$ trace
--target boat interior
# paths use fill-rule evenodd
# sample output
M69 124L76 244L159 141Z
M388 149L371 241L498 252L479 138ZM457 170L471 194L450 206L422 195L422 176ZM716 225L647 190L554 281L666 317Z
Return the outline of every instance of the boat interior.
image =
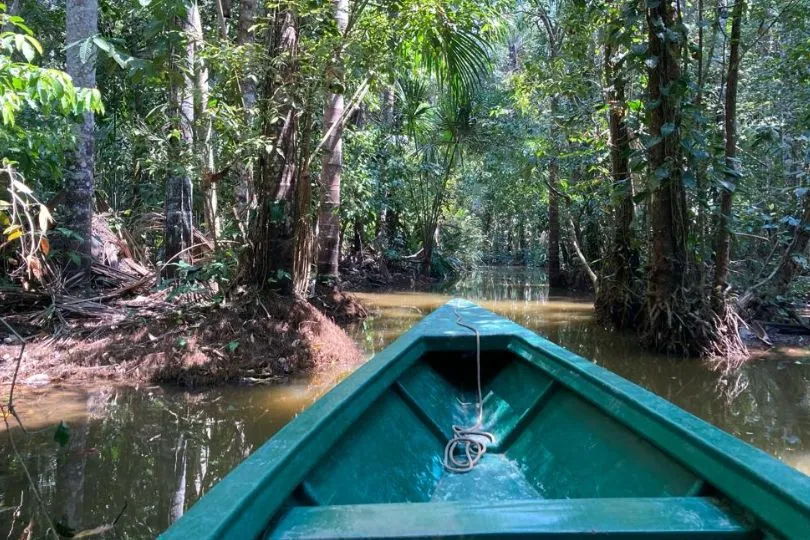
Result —
M613 523L607 532L631 532L648 522L655 524L646 537L682 537L733 538L749 537L752 531L724 506L715 490L665 451L555 379L550 372L507 349L481 352L481 381L483 400L483 429L495 437L481 461L470 473L447 472L443 463L445 445L452 436L452 425L469 426L476 423L477 375L475 350L427 352L403 372L331 447L295 491L283 513L269 526L267 537L408 537L433 536L470 538L494 532L544 537L541 533L580 532L593 522L591 533L600 532L605 520Z

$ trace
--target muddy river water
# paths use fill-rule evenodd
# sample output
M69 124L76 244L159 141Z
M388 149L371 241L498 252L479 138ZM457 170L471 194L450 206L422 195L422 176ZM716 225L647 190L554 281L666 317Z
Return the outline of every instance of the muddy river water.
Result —
M22 389L17 403L28 433L15 429L12 434L26 467L16 460L6 432L0 432L0 538L19 538L38 505L27 475L31 477L51 518L61 527L82 531L111 522L127 505L114 531L104 536L111 538L153 538L258 446L342 378L347 373L326 373L315 378L295 380L276 386L218 388L194 393L157 387L123 388L98 387ZM592 321L592 303L586 298L550 295L542 274L530 270L497 268L480 270L470 277L439 292L370 293L358 295L376 314L350 331L369 355L380 350L430 311L455 296L471 299L529 328L660 395L713 424L766 451L805 473L810 475L810 355L795 354L772 357L750 363L733 375L720 377L695 361L654 356L640 349L633 336L607 332ZM65 422L69 431L68 444L62 448L53 438L59 422Z

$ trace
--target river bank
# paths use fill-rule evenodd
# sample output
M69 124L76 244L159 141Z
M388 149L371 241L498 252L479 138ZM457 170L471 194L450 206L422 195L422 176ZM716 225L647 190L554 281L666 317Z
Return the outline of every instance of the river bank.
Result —
M19 355L23 352L16 379L18 384L35 386L53 383L100 382L132 384L163 383L192 387L240 382L257 383L279 382L288 376L333 369L335 365L353 366L363 360L362 352L340 326L364 318L365 309L349 295L323 288L310 301L271 294L237 294L219 302L191 303L148 300L139 305L128 301L126 316L120 318L64 321L54 332L39 331L26 337L24 352L18 338L9 332L3 333L0 348L0 383L9 384L14 377Z
M556 294L580 302L578 316L592 318L592 298L585 292L553 291L541 280L524 278L542 273L527 267L494 267L482 269L455 283L421 278L406 262L390 268L370 258L367 265L357 263L346 268L345 293L321 284L309 300L294 299L273 294L259 295L243 291L232 294L226 300L206 301L173 296L171 291L157 291L104 305L106 311L89 319L60 317L61 324L43 325L44 330L28 323L32 313L18 314L10 320L22 331L29 330L16 382L34 387L60 383L95 384L171 384L185 388L239 383L258 384L274 383L319 372L351 368L364 361L364 352L357 346L359 325L368 315L368 310L395 310L382 318L405 321L408 325L380 332L379 336L396 336L437 305L435 299L449 300L453 295L483 300L484 306L498 311L502 298L544 303L543 295ZM750 354L749 363L778 358L802 358L810 356L810 338L792 326L764 323L743 332ZM0 384L9 385L14 378L22 342L4 328L0 328ZM379 299L398 292L405 296L395 297L400 306L379 306ZM630 335L613 335L614 340L627 341L630 348L639 346ZM431 299L426 306L415 309L409 302L422 297ZM508 316L520 322L520 314L512 313ZM561 317L571 317L571 313L563 309ZM576 351L579 344L569 344Z

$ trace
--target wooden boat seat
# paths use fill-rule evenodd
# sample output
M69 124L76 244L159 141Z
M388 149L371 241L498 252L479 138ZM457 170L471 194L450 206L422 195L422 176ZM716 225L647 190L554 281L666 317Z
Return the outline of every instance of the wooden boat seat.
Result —
M610 538L723 539L738 539L759 538L759 533L733 516L713 499L694 497L677 498L636 498L514 501L508 502L447 502L346 505L323 507L296 507L284 513L265 538L355 538L514 538L521 537L544 538L591 538L602 536Z

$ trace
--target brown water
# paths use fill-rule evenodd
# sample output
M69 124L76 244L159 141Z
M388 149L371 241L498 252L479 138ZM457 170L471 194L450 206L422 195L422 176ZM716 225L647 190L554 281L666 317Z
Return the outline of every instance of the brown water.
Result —
M190 393L156 387L136 388L53 388L21 391L18 405L29 434L11 430L51 518L78 530L95 527L112 521L126 503L126 508L115 530L105 535L109 538L153 538L247 455L324 392L343 374L337 373L314 380L302 380L271 387L233 387ZM433 309L455 295L469 298L652 390L702 418L768 452L810 475L810 355L776 358L751 363L733 376L720 378L696 362L655 357L640 350L633 337L607 332L592 322L592 306L586 298L549 296L542 274L524 270L492 269L481 271L443 293L386 293L361 295L365 302L376 309L377 315L351 330L357 339L370 353L381 349ZM13 456L6 433L0 433L0 538L19 537L34 509L34 493L20 464ZM55 425L62 419L70 426L69 444L62 449L54 440ZM14 509L23 499L22 512L15 520Z

